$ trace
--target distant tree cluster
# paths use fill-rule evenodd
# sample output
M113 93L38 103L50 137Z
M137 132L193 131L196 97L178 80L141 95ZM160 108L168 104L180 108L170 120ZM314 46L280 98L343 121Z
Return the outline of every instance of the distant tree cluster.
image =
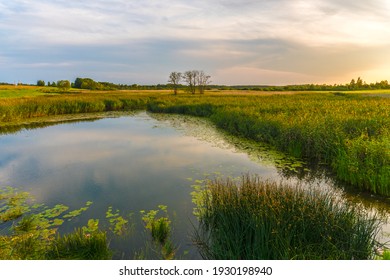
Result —
M181 81L185 82L187 86L187 91L195 95L197 88L200 94L204 94L207 85L211 84L211 76L207 75L204 71L194 70L190 70L192 71L187 71L183 73L179 72L172 72L169 76L168 85L172 86L175 96L177 93L179 88L183 87Z
M141 90L166 89L169 87L168 86L164 84L150 85L142 85L134 84L130 85L122 84L116 84L108 82L97 82L90 78L76 78L76 79L72 86L79 89L100 90Z
M70 89L71 88L71 84L70 81L66 80L60 80L56 82L48 82L47 85L49 87L56 87L61 90L64 91L66 91ZM36 84L37 86L44 87L46 84L47 83L43 80L38 80Z
M256 85L224 86L226 85L210 85L211 81L209 76L204 71L194 70L182 72L171 72L167 84L147 85L142 85L134 84L130 85L122 84L116 84L108 82L97 82L90 78L77 78L72 84L67 80L62 80L55 82L48 81L47 83L43 80L38 80L36 85L42 87L46 86L51 87L56 87L64 91L69 90L71 87L79 89L98 90L160 90L173 89L174 94L177 94L179 89L184 90L192 94L199 93L203 95L207 87L208 89L229 90L243 90L266 91L342 91L365 90L386 89L390 89L390 84L386 79L379 82L368 84L359 77L350 81L350 83L329 85L327 84L307 84L278 86Z
M52 84L49 80L47 83L48 88L49 87L56 87L57 86L56 82L53 81Z
M390 89L390 85L387 80L383 80L379 82L369 84L364 81L359 77L356 80L352 79L350 83L342 84L335 84L331 85L325 84L303 84L297 85L275 86L221 86L214 86L221 90L227 90L231 89L242 90L271 91L344 91L365 90L386 89Z
M76 78L76 79L73 85L74 88L84 89L95 90L113 90L118 89L118 85L112 84L114 83L104 82L97 82L90 78Z

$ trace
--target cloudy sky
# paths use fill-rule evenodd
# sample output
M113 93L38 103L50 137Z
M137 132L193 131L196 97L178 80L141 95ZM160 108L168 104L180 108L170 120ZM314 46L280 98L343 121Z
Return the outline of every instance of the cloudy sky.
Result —
M271 84L278 85L304 83L345 83L359 76L369 83L390 78L390 0L187 0L0 0L0 82L20 82L34 83L39 79L54 81L61 79L73 80L77 77L90 77L96 80L130 84L149 84L166 83L170 72L197 69L202 70L211 75L214 84Z

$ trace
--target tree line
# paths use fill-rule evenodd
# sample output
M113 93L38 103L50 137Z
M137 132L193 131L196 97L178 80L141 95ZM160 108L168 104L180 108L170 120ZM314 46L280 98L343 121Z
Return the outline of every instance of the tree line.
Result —
M140 85L134 84L130 85L116 84L108 82L97 82L90 78L76 78L73 83L67 80L60 80L52 83L48 82L47 86L56 87L66 90L72 88L94 90L110 90L133 89L143 90L146 89L173 89L175 95L177 93L179 88L185 88L189 92L193 94L197 92L203 95L207 87L210 83L211 76L206 74L203 70L192 70L183 72L172 72L169 76L168 84L148 85ZM45 80L37 80L37 86L46 86ZM185 85L181 84L182 82L186 83Z
M231 89L240 90L244 90L267 91L344 91L365 90L390 89L390 84L387 80L383 80L379 82L371 83L367 83L359 77L356 79L351 79L350 83L342 84L300 84L296 85L274 86L269 86L265 85L261 86L252 86L248 85L238 86L218 86L219 89L224 90L233 90Z
M51 87L55 87L62 88L66 90L72 88L78 89L97 90L107 91L112 90L163 90L172 89L171 85L167 84L146 85L130 84L132 85L122 84L116 84L109 82L97 82L90 78L77 78L72 84L70 81L62 80L55 82L47 82L47 83L43 80L38 80L36 85L42 87L46 86ZM66 83L63 82L66 81Z
M305 84L278 86L258 85L241 85L235 86L215 85L211 85L211 76L200 70L192 70L183 72L171 72L169 76L167 84L147 85L142 85L134 84L130 85L122 84L116 84L108 82L97 82L90 78L78 78L73 82L66 80L60 80L56 82L47 82L47 85L44 80L38 80L36 86L43 86L55 87L65 90L72 88L94 90L163 90L172 89L174 94L177 94L179 89L184 90L192 94L199 93L203 95L206 89L231 90L243 90L266 91L344 91L365 90L386 89L390 89L390 84L386 79L379 82L371 83L367 83L360 78L352 79L349 83L343 84Z

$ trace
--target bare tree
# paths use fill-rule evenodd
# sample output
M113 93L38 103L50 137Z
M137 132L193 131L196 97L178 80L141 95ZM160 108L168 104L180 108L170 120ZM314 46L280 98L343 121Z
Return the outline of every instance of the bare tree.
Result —
M210 81L211 76L205 74L204 71L198 71L197 80L197 84L199 89L199 93L202 94L204 94L205 89L207 85L211 83L211 79Z
M172 85L173 89L175 95L177 95L178 86L180 85L180 82L182 78L182 73L178 72L172 72L169 77L168 83Z
M196 92L196 87L199 73L200 72L196 70L192 70L190 71L186 71L184 74L184 79L188 86L188 89L190 93L195 94Z

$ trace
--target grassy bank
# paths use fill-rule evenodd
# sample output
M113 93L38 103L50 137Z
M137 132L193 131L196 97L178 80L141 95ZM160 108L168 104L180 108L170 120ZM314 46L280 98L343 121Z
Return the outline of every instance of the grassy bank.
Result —
M390 197L390 123L390 98L375 96L375 92L353 93L281 93L229 92L210 92L204 95L188 95L182 93L176 96L167 92L149 91L128 91L96 92L86 91L81 93L73 93L42 95L25 94L27 96L0 98L0 132L12 131L11 127L27 119L38 117L65 114L100 112L106 111L146 109L153 112L184 114L207 117L219 127L233 134L270 144L282 151L306 160L315 165L319 164L329 168L338 179L358 189Z
M375 257L376 242L379 226L379 222L358 207L331 194L312 189L304 189L297 187L278 185L274 183L262 181L257 177L244 176L240 182L230 180L209 182L206 187L197 194L198 210L200 225L195 234L195 241L198 246L203 257L207 259L266 259L271 260L294 259L371 259Z
M144 109L148 100L148 95L126 94L117 94L115 93L107 94L82 93L84 94L74 94L48 95L31 97L13 98L0 99L0 124L3 126L10 122L16 122L35 117L52 116L66 114L87 113L111 111Z

